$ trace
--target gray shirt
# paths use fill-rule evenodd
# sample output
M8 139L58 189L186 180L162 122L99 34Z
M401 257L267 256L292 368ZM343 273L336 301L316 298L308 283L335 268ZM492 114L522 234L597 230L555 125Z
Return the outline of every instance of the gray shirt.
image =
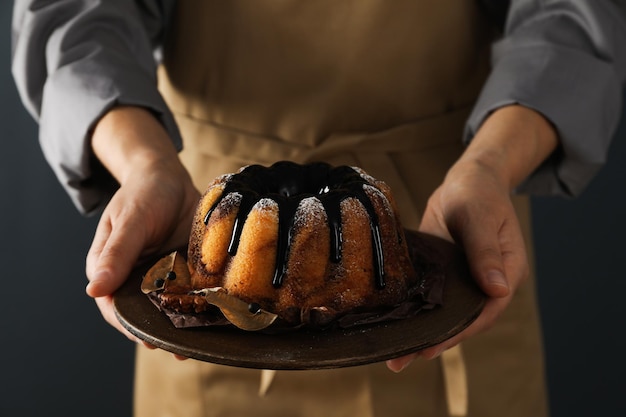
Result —
M171 113L157 90L156 72L161 44L166 35L176 0L16 0L14 5L12 67L18 90L27 109L40 124L40 141L45 156L77 207L84 213L95 212L107 203L116 186L93 159L89 144L90 132L95 122L111 107L119 104L140 106L150 109L160 119L178 148L182 148L182 140ZM626 79L626 20L623 12L626 0L511 0L504 24L503 34L494 44L492 52L492 71L467 122L464 140L469 142L489 113L502 106L518 103L540 111L559 131L561 147L520 187L520 191L547 194L578 195L605 161L609 145L621 115L622 90Z

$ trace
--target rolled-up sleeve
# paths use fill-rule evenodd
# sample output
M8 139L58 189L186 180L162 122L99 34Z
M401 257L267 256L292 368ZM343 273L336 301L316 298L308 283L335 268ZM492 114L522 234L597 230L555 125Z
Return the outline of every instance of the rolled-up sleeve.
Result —
M67 1L17 0L14 5L13 28L12 71L21 97L27 109L40 124L39 137L44 155L79 210L87 214L95 212L105 205L117 186L93 157L90 146L90 132L96 122L107 110L116 105L130 105L141 106L151 110L167 129L176 146L181 148L181 139L173 118L157 89L155 55L163 35L172 1L89 0Z
M580 194L605 162L610 143L621 117L622 95L626 74L626 21L616 2L605 0L512 0L503 36L494 44L492 52L492 71L467 123L465 139L468 143L486 118L497 108L511 104L521 104L542 113L558 129L560 148L520 186L518 191L536 194L552 194L572 196Z

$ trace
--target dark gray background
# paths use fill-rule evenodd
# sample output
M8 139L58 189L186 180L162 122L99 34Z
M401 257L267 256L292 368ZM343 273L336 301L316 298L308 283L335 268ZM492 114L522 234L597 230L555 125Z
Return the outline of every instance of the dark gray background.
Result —
M103 322L94 303L85 295L84 258L97 221L78 215L45 163L37 142L37 127L19 103L10 73L10 1L1 1L0 6L0 180L0 282L3 317L0 321L0 416L129 416L131 412L133 345ZM540 298L546 342L549 384L552 400L553 417L626 416L626 343L623 332L626 315L626 278L624 261L626 257L626 200L624 182L626 178L626 126L622 126L616 137L608 165L578 200L536 198L533 203Z

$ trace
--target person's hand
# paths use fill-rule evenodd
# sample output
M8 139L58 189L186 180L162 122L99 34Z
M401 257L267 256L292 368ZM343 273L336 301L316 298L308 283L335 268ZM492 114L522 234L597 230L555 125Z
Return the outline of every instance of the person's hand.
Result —
M120 187L102 214L86 261L86 271L89 282L86 290L88 295L94 297L104 319L134 342L139 340L121 326L115 316L112 305L112 294L123 284L132 269L141 258L181 247L187 243L193 217L199 194L193 185L188 174L179 161L176 152L160 124L148 113L140 109L124 108L114 110L102 119L94 133L92 145L96 155L120 183Z
M420 231L454 241L464 248L470 267L471 273L479 286L488 297L485 307L476 321L461 333L439 345L423 350L417 354L395 359L388 362L390 369L397 371L404 368L418 355L428 359L436 358L443 351L457 344L462 340L489 328L509 303L517 287L529 274L524 242L516 214L511 201L508 188L494 174L489 168L477 165L468 167L457 166L448 176L447 180L431 196L420 226Z
M419 230L458 243L466 254L472 276L488 298L482 313L468 328L445 342L413 354L387 361L388 368L397 372L405 368L418 356L428 359L432 359L464 340L491 327L510 302L517 288L528 275L529 271L525 244L519 222L511 200L511 191L543 161L555 148L557 143L556 133L550 124L539 114L520 106L510 106L497 111L485 123L461 158L449 171L443 183L430 197Z
M123 284L132 269L140 258L180 247L187 243L194 209L199 196L196 190L185 185L183 181L168 170L160 166L152 167L148 166L137 169L119 189L103 212L87 257L88 295L94 297L102 314L109 323L133 340L137 340L120 325L113 312L111 295Z

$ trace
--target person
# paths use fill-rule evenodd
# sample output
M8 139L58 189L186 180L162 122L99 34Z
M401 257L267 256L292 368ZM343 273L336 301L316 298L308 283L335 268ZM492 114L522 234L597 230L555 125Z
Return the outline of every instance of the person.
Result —
M251 163L269 163L281 159L357 165L392 186L405 225L454 241L465 250L472 275L489 299L480 317L461 334L416 354L394 359L382 364L334 370L278 373L264 397L256 395L260 371L226 367L190 360L178 361L168 353L138 345L135 396L136 416L284 415L435 416L543 416L547 415L541 341L534 290L528 199L521 192L578 195L603 163L621 112L621 93L626 75L626 56L621 45L626 36L626 24L620 11L624 2L605 0L478 2L437 1L257 1L70 0L44 3L32 0L16 0L14 8L13 72L24 103L40 124L40 142L46 157L78 208L87 215L103 210L86 262L87 293L94 298L106 320L132 340L140 342L119 324L112 310L112 295L139 259L185 244L198 194L213 177Z

